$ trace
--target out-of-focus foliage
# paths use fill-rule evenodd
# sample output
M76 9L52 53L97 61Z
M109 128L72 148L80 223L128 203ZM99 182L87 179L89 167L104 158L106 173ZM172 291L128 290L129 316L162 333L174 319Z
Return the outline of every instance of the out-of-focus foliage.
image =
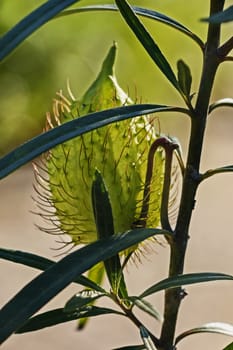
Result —
M29 138L41 132L44 122L45 111L50 109L52 99L59 88L66 90L66 82L68 77L72 89L77 97L81 96L91 81L104 53L114 40L118 42L120 50L118 61L118 70L120 82L125 90L129 89L132 97L136 100L155 103L159 101L171 104L177 97L176 93L169 88L168 84L153 64L133 35L129 31L119 14L108 12L88 13L56 19L50 22L33 35L0 65L0 156ZM192 42L181 34L162 24L143 19L143 21L158 41L164 53L171 57L171 63L174 68L177 60L182 56L191 67L194 73L199 72L199 62L201 62L201 54L197 47L195 52ZM150 0L146 1L132 1L131 3L138 6L142 5L167 14L178 20L204 38L207 25L196 21L203 16L203 7L206 7L207 16L207 5L200 0L200 12L197 12L197 2L186 4L185 0L157 2ZM1 0L0 7L0 30L1 34L12 27L25 15L45 1L33 0L14 2L7 0ZM110 3L110 1L83 1L78 2L77 6L101 3Z

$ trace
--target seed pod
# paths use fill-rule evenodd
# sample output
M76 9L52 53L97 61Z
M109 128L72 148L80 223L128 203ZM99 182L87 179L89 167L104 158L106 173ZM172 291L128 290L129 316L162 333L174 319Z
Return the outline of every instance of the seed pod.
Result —
M40 215L52 225L48 228L43 228L44 231L55 234L68 234L73 244L85 244L95 241L97 237L96 223L92 206L92 199L91 192L96 170L101 174L107 189L112 209L114 228L115 233L123 232L132 228L139 221L141 210L147 165L147 158L150 147L157 137L152 117L142 116L108 125L73 139L55 147L47 154L44 160L44 167L47 177L43 175L41 170L37 171L36 177L41 186L37 191L40 195L39 206L43 211ZM60 92L54 102L53 109L53 115L47 114L47 129L93 112L133 103L128 96L118 85L114 71L114 65L117 48L115 42L104 60L100 74L84 95L80 101L75 100L71 92L68 99ZM160 223L160 214L161 200L164 172L164 157L162 151L158 150L155 155L153 174L151 181L149 206L146 218L146 227L158 227ZM43 210L43 204L47 205Z

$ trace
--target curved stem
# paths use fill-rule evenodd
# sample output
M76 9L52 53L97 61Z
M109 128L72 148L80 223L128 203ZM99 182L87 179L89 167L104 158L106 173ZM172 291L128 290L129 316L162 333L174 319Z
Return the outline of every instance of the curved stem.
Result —
M142 207L139 219L133 223L133 227L146 227L146 223L148 216L150 199L152 176L153 178L154 160L156 151L160 147L164 148L165 152L165 168L163 190L162 194L161 207L161 220L162 228L168 231L172 232L172 230L169 222L168 213L169 195L170 191L171 175L172 159L173 151L180 146L175 142L166 137L160 137L153 142L151 146L149 151L147 163L147 168L143 196Z
M174 150L178 149L179 145L175 142L174 141L170 141L164 145L165 155L165 169L164 180L162 196L161 207L161 222L162 228L163 228L171 232L172 232L172 229L170 225L168 210L169 206L169 200L171 184L172 161Z

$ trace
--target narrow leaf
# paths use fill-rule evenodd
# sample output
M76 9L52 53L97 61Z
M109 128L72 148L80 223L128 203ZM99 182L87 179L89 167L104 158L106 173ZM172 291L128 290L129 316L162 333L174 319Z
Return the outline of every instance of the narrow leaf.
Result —
M233 98L223 98L225 99L221 99L217 101L210 105L209 109L209 113L210 113L215 109L221 107L231 107L232 109L233 105Z
M178 72L178 81L181 89L186 97L190 100L190 92L192 80L190 69L186 63L182 60L178 60L177 64Z
M202 181L214 175L219 174L231 172L233 172L233 165L228 165L230 166L225 166L220 168L212 169L211 169L207 171L203 174L202 173L201 180Z
M114 227L112 209L108 192L102 176L100 172L97 169L95 173L95 178L92 185L92 205L96 224L98 239L106 238L114 235ZM119 255L118 254L104 261L105 269L111 286L114 293L117 295L119 290L119 295L122 299L127 298L128 295L121 266Z
M47 1L23 19L20 22L4 35L0 38L0 61L13 51L16 47L35 31L55 16L60 12L71 5L80 1L81 0L51 0Z
M137 306L140 309L156 319L157 320L161 322L163 319L163 318L159 313L153 306L152 304L141 298L134 296L127 298L134 303L133 304Z
M153 39L142 23L139 19L134 12L132 7L128 3L126 0L116 0L116 3L123 17L136 36L147 52L156 64L161 71L175 88L180 92L180 88L178 82L174 73L170 65L158 46Z
M9 301L0 311L0 344L4 342L7 338L21 326L35 313L50 300L73 281L79 275L90 269L94 265L103 260L115 255L119 252L128 248L156 234L172 234L164 230L154 229L135 229L122 234L112 236L104 240L95 242L67 255L57 263L53 265L30 282Z
M96 300L102 297L108 295L105 293L96 292L89 290L84 290L76 294L70 299L69 299L65 305L64 310L65 313L72 313L75 311L79 311L80 308L82 308Z
M46 312L38 315L30 319L20 328L16 332L17 334L34 331L42 329L48 327L54 326L58 324L67 322L85 317L92 317L101 315L110 314L125 315L120 312L109 308L103 308L94 306L90 306L83 309L79 312L67 313L61 308Z
M158 112L169 111L179 112L187 114L187 110L177 107L171 107L162 105L144 104L140 105L135 105L116 108L90 114L80 118L70 121L48 131L23 144L5 156L0 159L0 179L3 178L29 161L59 144L78 136L111 123L131 118L137 116L150 114Z
M43 271L47 269L53 265L57 263L56 262L35 254L19 251L0 248L0 258L17 263L27 266L35 268ZM95 283L90 279L84 276L78 276L72 281L74 282L88 288L104 293L106 292L101 286Z
M233 21L233 5L222 11L217 13L207 18L202 19L202 21L218 24L222 23L227 22Z
M149 350L155 350L157 349L154 344L147 331L145 327L141 326L140 329L140 334L146 349Z
M184 332L177 337L176 340L175 344L176 344L186 337L193 334L202 333L216 333L233 337L233 325L225 323L217 322L215 323L209 323L202 325L202 326L191 329Z
M180 275L173 277L167 278L157 283L144 291L140 296L140 298L145 297L154 293L170 288L175 288L180 286L213 281L222 280L233 280L233 276L221 273L217 273L207 272L205 273L192 273L188 274Z
M161 22L178 30L184 34L188 36L196 42L203 51L204 45L204 44L201 39L186 27L172 18L156 11L149 9L139 7L135 6L132 6L133 9L135 13L141 16L154 20ZM105 4L103 5L93 5L81 7L69 10L64 11L58 14L56 17L57 18L65 16L72 15L78 13L93 11L101 11L99 12L108 11L118 11L118 10L117 6L110 4Z

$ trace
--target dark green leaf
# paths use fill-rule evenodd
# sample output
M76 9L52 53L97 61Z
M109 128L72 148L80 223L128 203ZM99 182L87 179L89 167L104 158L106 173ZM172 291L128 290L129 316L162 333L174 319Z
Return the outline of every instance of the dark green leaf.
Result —
M157 234L172 234L164 230L154 229L135 229L122 234L112 236L107 239L95 242L67 255L57 263L53 265L30 282L9 301L0 311L0 343L4 342L10 335L18 329L35 313L50 300L67 286L79 275L83 273L99 262L107 259L121 251L126 249L144 240Z
M71 5L80 1L81 0L49 0L28 15L9 31L1 37L0 42L0 61L6 57L10 53L22 42L35 31L55 16L60 12Z
M177 64L178 72L178 81L181 89L186 97L190 100L190 92L192 80L190 69L186 63L182 60L178 60Z
M58 324L70 321L79 319L85 317L92 317L100 315L109 314L114 314L123 315L122 313L112 309L108 308L104 308L93 306L88 307L84 308L79 312L67 313L61 308L46 312L38 315L28 320L25 325L18 329L15 333L22 333L34 331L42 329L48 327L54 326Z
M141 326L140 329L140 334L146 349L149 350L155 350L157 349L154 344L148 332L145 327Z
M201 180L201 181L205 180L210 177L214 175L219 174L231 172L233 172L233 165L228 165L230 166L225 166L220 168L212 169L209 170L203 174L202 173Z
M191 329L184 332L177 337L175 343L176 344L186 337L193 334L202 333L216 333L233 337L233 325L225 323L217 322L215 323L210 323L202 325L202 326Z
M102 297L108 295L105 293L103 293L90 290L84 290L76 294L70 299L68 301L65 305L64 310L64 312L69 314L74 312L75 311L79 311L78 309L82 308L96 300Z
M233 350L233 342L231 343L226 347L222 350Z
M185 285L192 284L207 282L221 280L233 280L233 276L221 273L217 273L207 272L205 273L192 273L188 274L180 275L173 277L167 278L157 283L151 287L145 290L140 296L140 298L145 297L152 294L169 288L173 288Z
M132 6L133 9L135 13L141 16L154 20L161 22L178 30L185 34L194 40L201 48L202 49L204 48L204 44L201 39L187 28L180 23L170 17L156 11L154 11L150 9L143 8L135 6ZM118 11L118 9L115 5L109 4L105 4L103 5L93 5L81 7L69 10L64 11L60 13L56 16L56 18L74 14L83 12L96 11Z
M163 318L162 317L159 313L153 306L152 304L148 302L141 298L134 296L130 297L128 299L133 302L134 306L135 305L143 311L155 318L156 320L161 321L162 321Z
M217 13L213 15L208 18L205 18L201 20L207 22L219 24L221 23L233 21L233 5L222 11Z
M45 270L47 269L56 263L56 262L53 261L35 254L19 251L0 248L0 258L17 263L21 264L41 270ZM88 278L84 276L78 276L72 281L74 282L81 285L91 289L93 289L100 292L105 293L105 290L100 286Z
M209 109L209 113L210 113L215 109L221 107L231 107L232 109L233 105L233 98L226 98L219 100L210 105Z
M114 235L114 228L112 210L108 192L102 176L100 172L96 169L95 173L95 177L92 186L92 206L96 225L97 229L98 239L106 238L110 236Z
M97 231L98 239L106 238L114 235L114 227L112 211L108 190L107 189L102 176L100 172L96 168L95 177L92 186L92 204ZM128 297L127 289L125 283L119 255L118 254L104 261L105 269L111 286L114 293L119 296L124 299Z
M161 71L175 88L180 92L180 88L178 82L174 73L170 65L158 46L153 39L142 23L134 12L132 7L128 4L126 0L116 0L116 3L122 15L126 22L132 30L147 52L156 64Z
M0 179L3 178L12 172L44 152L47 151L57 145L78 136L111 123L131 118L137 116L155 113L158 112L172 111L187 114L187 110L177 107L172 107L161 105L146 104L144 105L134 105L115 108L104 111L93 113L77 119L67 122L36 137L20 146L5 156L0 159Z

